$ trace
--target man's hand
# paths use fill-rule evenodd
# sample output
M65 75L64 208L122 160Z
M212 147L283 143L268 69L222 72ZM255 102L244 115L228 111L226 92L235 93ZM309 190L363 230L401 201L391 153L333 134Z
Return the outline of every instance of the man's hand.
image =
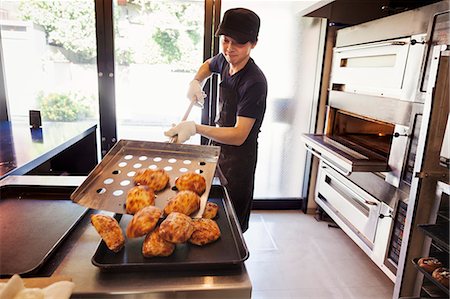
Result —
M205 93L202 89L200 82L197 80L192 80L189 85L187 96L189 100L194 102L196 106L203 108L204 104L204 99L206 98L206 94Z
M183 121L169 129L168 131L164 132L165 136L170 137L178 136L177 137L177 143L183 143L187 141L192 136L196 134L196 125L194 121Z

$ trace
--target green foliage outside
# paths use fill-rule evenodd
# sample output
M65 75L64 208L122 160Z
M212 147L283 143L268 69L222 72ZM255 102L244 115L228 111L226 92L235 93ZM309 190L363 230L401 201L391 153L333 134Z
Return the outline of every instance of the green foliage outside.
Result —
M163 49L166 49L161 54L166 61L164 62L170 63L174 61L179 61L181 58L181 54L180 49L176 46L176 42L179 37L179 32L175 30L170 29L163 31L159 28L156 29L158 30L154 33L153 37L157 44Z
M90 107L88 98L80 94L72 93L52 93L48 94L40 93L37 98L39 107L43 120L52 121L75 121L85 119L93 115L93 111Z
M48 44L62 47L69 60L76 63L94 63L96 55L95 15L94 1L69 1L65 2L57 1L21 0L19 8L23 20L31 21L43 27L46 35Z
M197 66L183 65L202 49L201 34L203 15L203 2L192 2L141 0L128 0L127 6L114 6L115 52L116 63L123 65L129 65L135 63L162 64L170 64L181 70L192 70ZM61 47L61 53L70 61L74 63L95 63L96 57L96 34L94 1L26 0L21 0L20 7L22 20L28 20L43 27L46 35L48 44ZM142 33L133 38L129 36L128 27L138 31ZM139 47L141 51L134 50ZM143 53L138 56L137 52Z

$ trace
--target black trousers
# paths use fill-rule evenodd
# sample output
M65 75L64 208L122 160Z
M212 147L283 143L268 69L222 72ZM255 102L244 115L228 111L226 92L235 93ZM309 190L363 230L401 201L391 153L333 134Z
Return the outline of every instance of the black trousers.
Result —
M218 164L227 182L225 186L229 195L241 227L242 232L244 232L248 229L250 214L252 206L254 190L254 181L257 157L257 149L246 150L233 146L222 146Z

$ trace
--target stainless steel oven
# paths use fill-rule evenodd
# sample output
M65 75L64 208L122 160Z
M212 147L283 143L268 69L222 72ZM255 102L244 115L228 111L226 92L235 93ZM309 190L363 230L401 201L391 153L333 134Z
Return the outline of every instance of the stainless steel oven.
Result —
M416 155L419 150L417 141L421 130L425 130L422 120L426 93L421 87L426 67L429 38L428 26L435 9L441 9L440 4L420 11L408 12L363 24L338 30L333 54L326 109L325 128L323 134L303 134L302 138L308 151L320 159L314 193L315 201L387 275L393 282L396 278L396 263L387 255L399 203L407 206ZM422 20L422 28L414 28L413 22L414 18ZM392 33L385 30L392 27ZM399 29L396 24L404 27Z
M328 100L325 133L317 135L311 134L304 135L307 149L346 176L354 172L380 172L387 183L399 188L403 171L407 166L406 160L410 138L416 124L415 120L422 110L422 95L417 88L424 55L424 34L410 37L360 45L335 48Z

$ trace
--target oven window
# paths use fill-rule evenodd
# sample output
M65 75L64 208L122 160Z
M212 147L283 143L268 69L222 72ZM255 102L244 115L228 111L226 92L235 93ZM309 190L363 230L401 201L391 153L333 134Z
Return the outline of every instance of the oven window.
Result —
M394 67L396 62L396 55L378 55L376 56L367 56L355 57L345 58L341 59L340 66L343 67L351 67L355 68L360 67L364 68L371 67L371 68L376 67Z
M388 159L395 125L382 122L371 119L359 117L348 113L344 111L337 111L332 134L335 140L340 142L351 148L356 146L368 149Z

